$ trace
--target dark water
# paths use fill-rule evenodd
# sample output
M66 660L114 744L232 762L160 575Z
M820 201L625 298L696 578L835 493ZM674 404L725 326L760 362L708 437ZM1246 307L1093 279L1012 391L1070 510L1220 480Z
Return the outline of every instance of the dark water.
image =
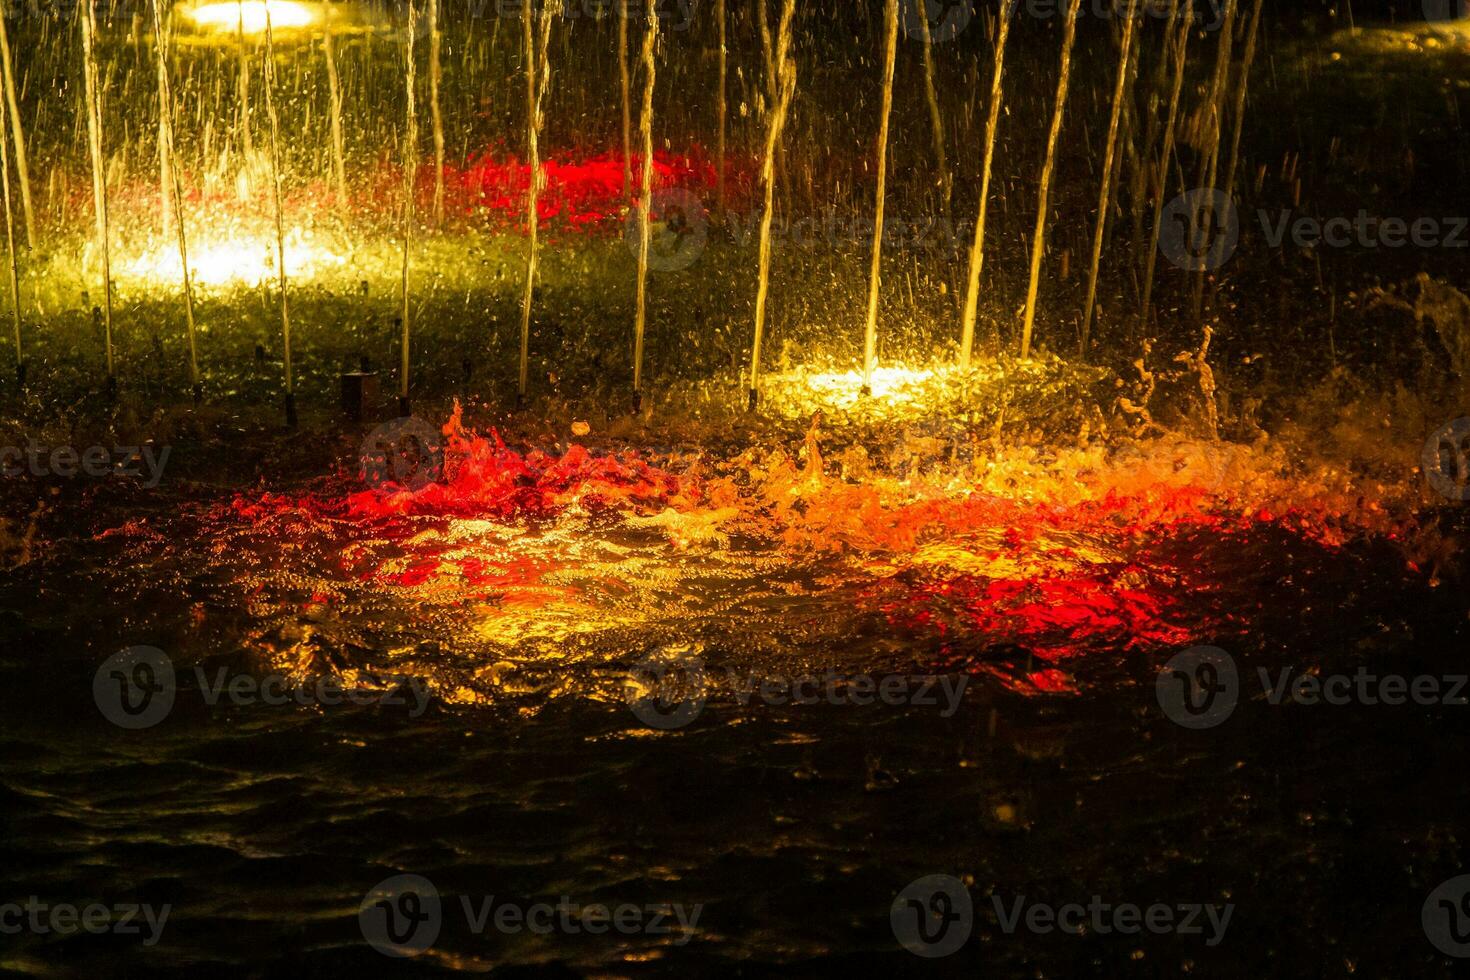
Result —
M1255 669L1445 675L1463 671L1465 605L1372 536L1332 548L1273 522L1240 528L1186 527L1119 540L1096 534L1032 541L1027 551L1093 549L1099 565L1166 604L1139 628L1182 623L1188 642L1217 643L1237 658L1244 694L1228 722L1192 732L1167 719L1154 693L1157 671L1179 648L1103 631L1057 654L1059 632L1005 637L929 628L948 615L924 574L736 539L726 549L673 549L660 532L611 514L462 524L428 518L405 530L231 517L232 491L187 487L149 495L102 490L56 503L46 548L3 577L4 900L170 906L156 946L137 935L7 935L1 966L22 975L411 975L540 967L569 975L825 975L866 969L898 974L1161 976L1453 976L1420 927L1421 905L1437 884L1464 871L1466 706L1270 705ZM1112 903L1233 905L1223 942L1201 935L1005 933L992 900L1086 904L1095 894ZM416 677L433 693L426 705L209 704L193 668L253 676L357 678L356 670ZM969 679L958 706L741 703L738 681L833 671L849 677L937 673ZM697 907L698 921L667 934L472 931L460 903L501 902ZM970 940L948 959L918 959L895 941L889 904L912 879L949 873L968 884L977 916ZM127 732L104 719L92 692L98 666L121 648L143 644L165 650L179 673L173 710L155 727ZM443 897L443 925L429 953L393 961L366 943L357 912L370 888L402 872L425 876ZM649 728L628 706L627 673L655 651L704 664L711 684L703 711L684 728ZM368 575L458 548L497 564L472 586L464 576L387 582ZM1050 694L1029 681L1051 665L1062 690ZM933 617L893 615L895 597Z

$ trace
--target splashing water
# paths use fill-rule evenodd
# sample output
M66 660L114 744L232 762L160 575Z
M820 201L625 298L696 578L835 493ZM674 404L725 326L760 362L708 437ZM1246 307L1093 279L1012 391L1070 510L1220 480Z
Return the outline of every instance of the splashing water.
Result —
M682 643L773 672L797 663L852 669L943 669L989 673L1028 693L1075 691L1077 667L1258 629L1251 596L1282 577L1291 561L1330 561L1355 539L1395 533L1385 515L1332 498L1273 501L1271 487L1240 480L1222 486L1219 471L1178 444L1116 463L1082 453L1048 463L1024 452L923 473L887 474L850 448L829 459L822 453L823 432L813 426L799 454L751 449L727 459L571 447L560 453L514 450L495 431L478 435L457 410L443 427L443 478L420 487L363 485L362 474L342 474L294 491L247 494L197 513L198 528L162 539L135 525L108 532L152 548L207 549L199 556L247 598L251 643L277 668L311 672L374 669L422 674L447 700L475 702L529 696L609 696L600 679L634 650ZM356 649L345 664L322 653L323 645Z

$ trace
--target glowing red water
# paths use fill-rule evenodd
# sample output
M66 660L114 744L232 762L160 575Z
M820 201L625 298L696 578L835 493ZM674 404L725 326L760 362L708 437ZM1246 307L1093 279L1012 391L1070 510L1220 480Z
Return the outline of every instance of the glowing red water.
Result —
M387 567L370 562L358 570L363 578L391 587L413 587L437 581L476 597L541 579L555 560L478 562L421 536L425 519L458 518L527 521L553 519L573 508L615 519L636 514L669 516L670 539L680 521L718 520L728 532L790 553L793 563L827 552L867 557L873 577L857 591L860 604L884 616L896 635L912 637L964 669L986 668L987 651L1015 647L1040 663L1022 682L1032 690L1066 691L1071 681L1054 666L1087 653L1155 650L1205 641L1226 617L1217 598L1225 573L1193 559L1181 542L1248 536L1269 527L1330 552L1340 539L1329 521L1307 513L1224 512L1202 487L1156 487L1067 504L967 492L916 500L886 499L876 486L826 476L813 434L804 466L779 453L755 466L747 459L710 475L670 472L632 452L598 456L577 445L561 455L512 451L494 431L483 437L465 427L459 407L444 426L445 478L415 490L392 485L344 490L339 482L304 494L238 497L233 517L290 534L319 530L322 518L338 526L337 534L395 540L409 551Z
M428 516L499 519L552 517L575 505L592 512L663 508L677 499L698 499L693 485L644 461L635 451L617 456L594 456L579 445L558 457L534 449L523 455L507 447L496 430L483 437L463 426L461 406L457 405L442 430L444 456L443 479L414 490L391 483L347 493L264 494L256 497L238 496L231 506L238 517L254 521L295 513L361 522L382 522L401 517Z
M580 232L619 231L631 204L623 198L621 154L573 149L548 158L541 167L544 184L537 211L542 224L554 231ZM445 164L445 211L454 224L525 230L525 203L530 183L530 167L513 154L484 150L461 166ZM361 223L394 222L401 202L402 168L386 157L351 185L349 208ZM702 199L712 199L718 170L702 147L695 145L683 154L657 150L654 159L655 191L685 190ZM260 193L244 203L233 191L203 192L204 181L196 174L180 174L185 204L194 215L267 220L269 197ZM286 221L291 225L309 224L325 213L337 214L334 193L326 179L311 178L292 183L283 201ZM157 219L159 203L157 181L136 178L124 182L111 193L111 204L120 227L131 221L151 222ZM69 180L62 185L70 189L59 213L68 228L85 219L92 206L90 188L85 180ZM416 206L421 215L430 211L434 189L433 163L421 165L415 176ZM743 201L749 185L745 161L727 160L727 190L734 205ZM631 160L635 174L641 167L641 157Z

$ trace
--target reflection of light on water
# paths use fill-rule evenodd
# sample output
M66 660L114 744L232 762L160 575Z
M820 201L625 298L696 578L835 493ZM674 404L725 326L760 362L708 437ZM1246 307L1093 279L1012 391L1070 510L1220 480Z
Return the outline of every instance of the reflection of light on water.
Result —
M208 2L184 10L185 15L197 26L217 31L233 33L242 28L246 34L262 34L266 28L267 0L247 0L240 2L224 2ZM312 5L284 0L268 0L271 26L273 30L288 30L305 28L321 20L320 12Z
M1366 70L1374 69L1375 59L1394 59L1398 57L1429 58L1463 58L1470 49L1470 18L1370 27L1339 31L1330 38L1330 62Z
M936 376L935 370L889 367L875 369L872 375L870 397L910 403L922 397L924 385ZM814 395L833 402L850 404L863 396L864 378L861 371L854 370L846 372L809 374L805 376L805 383Z
M267 237L241 235L233 238L190 242L189 261L193 282L200 286L218 286L231 285L258 286L276 276L275 242ZM290 278L309 278L327 270L345 265L346 259L314 241L309 232L296 228L288 232L285 243L286 271ZM121 277L154 284L178 284L181 280L182 267L176 245L161 243L121 266Z
M869 393L864 394L864 380L861 370L830 370L809 366L767 375L763 379L766 411L788 418L809 418L813 412L833 411L860 417L871 422L904 422L926 417L954 419L981 406L994 406L1023 393L1035 402L1056 398L1070 387L1093 383L1103 372L1083 366L1069 365L1051 358L1023 360L1012 359L976 361L968 369L941 362L922 367L901 364L874 369Z
M864 392L865 378L860 370L838 371L820 371L802 367L792 372L768 375L765 380L770 405L779 411L790 410L803 415L820 410L859 411L884 417L931 409L944 399L942 395L950 372L944 368L913 368L898 366L877 368L873 372L870 391Z

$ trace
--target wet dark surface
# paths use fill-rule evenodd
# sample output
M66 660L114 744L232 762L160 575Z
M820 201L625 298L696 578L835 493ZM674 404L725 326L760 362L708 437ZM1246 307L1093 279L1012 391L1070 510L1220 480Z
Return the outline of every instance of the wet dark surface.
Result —
M5 575L4 741L6 896L172 906L156 947L125 936L7 937L5 967L29 974L310 975L561 967L584 974L918 972L1111 976L1452 975L1419 926L1424 896L1463 867L1465 707L1270 705L1255 671L1453 675L1463 668L1465 602L1406 565L1398 547L1372 534L1330 545L1284 520L1042 532L1024 551L1096 552L1129 568L1099 594L1155 589L1162 613L1132 621L1141 632L1168 624L1173 644L1080 623L1005 635L956 628L976 603L934 597L935 569L887 574L897 555L795 553L770 541L736 540L728 548L678 549L628 511L470 522L418 517L406 542L395 526L242 518L237 503L260 495L192 487L140 498L110 491L59 500L52 519L74 530ZM1039 902L1233 903L1226 937L1005 934L990 896ZM699 904L688 934L593 936L470 931L458 901ZM410 693L402 706L208 704L193 668L261 676L279 669L307 682L362 670L420 678L434 692L420 715ZM741 703L739 683L831 671L850 676L939 674L970 679L958 706ZM394 963L365 943L356 912L369 888L399 872L425 875L445 898L445 924L430 954ZM1244 695L1221 727L1189 732L1164 716L1154 690L1162 663L1190 643L1216 643L1237 657ZM962 877L976 901L975 935L950 959L921 961L897 945L888 906L909 881L936 872ZM92 694L97 667L121 648L142 643L167 651L180 674L174 710L155 728L126 732L104 719ZM707 705L688 727L651 729L628 706L627 673L657 650L700 659L711 679ZM364 576L410 554L443 556L446 540L499 565L477 584L443 569L410 584ZM983 526L946 544L984 540ZM311 484L322 497L351 484Z

